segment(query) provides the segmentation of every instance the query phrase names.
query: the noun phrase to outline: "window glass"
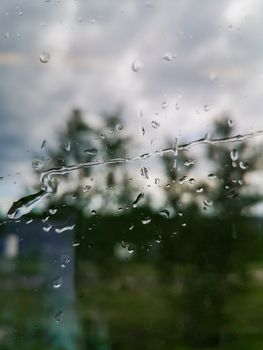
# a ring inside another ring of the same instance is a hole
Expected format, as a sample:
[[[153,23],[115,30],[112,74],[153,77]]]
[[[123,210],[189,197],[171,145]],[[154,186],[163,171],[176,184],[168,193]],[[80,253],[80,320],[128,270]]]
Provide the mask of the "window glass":
[[[0,350],[43,350],[124,350],[261,349],[263,345],[263,259],[262,216],[263,212],[262,159],[263,132],[262,111],[263,76],[261,40],[263,13],[263,2],[256,0],[207,1],[139,0],[110,1],[62,0],[1,0],[0,19],[0,312]]]

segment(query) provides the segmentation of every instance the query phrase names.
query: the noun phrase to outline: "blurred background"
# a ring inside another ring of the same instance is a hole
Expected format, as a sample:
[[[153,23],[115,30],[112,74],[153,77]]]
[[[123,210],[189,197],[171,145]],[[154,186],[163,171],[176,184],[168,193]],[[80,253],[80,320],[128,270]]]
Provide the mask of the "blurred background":
[[[261,1],[172,1],[142,1],[26,0],[14,1],[2,0],[0,15],[0,214],[0,348],[4,350],[23,349],[29,350],[114,349],[180,349],[263,349],[263,243],[262,136],[256,134],[245,140],[240,136],[262,130],[263,54],[260,36],[263,17],[263,5]],[[24,205],[41,189],[40,176],[46,170],[79,164],[78,169],[53,178],[55,191],[27,214],[13,219],[6,214],[13,203]],[[212,144],[198,144],[176,153],[161,151],[205,137],[209,140],[230,138],[239,135],[236,141]],[[134,161],[111,164],[103,162],[116,158]]]

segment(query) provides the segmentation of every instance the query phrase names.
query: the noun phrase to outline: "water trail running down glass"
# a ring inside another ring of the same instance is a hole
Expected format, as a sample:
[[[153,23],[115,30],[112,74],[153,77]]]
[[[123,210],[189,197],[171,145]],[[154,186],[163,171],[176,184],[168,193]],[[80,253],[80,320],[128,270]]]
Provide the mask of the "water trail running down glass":
[[[194,146],[206,144],[212,145],[235,142],[240,142],[259,136],[263,136],[263,130],[240,135],[236,135],[231,137],[215,139],[211,139],[206,135],[205,137],[182,144],[177,144],[177,138],[172,147],[167,148],[140,155],[133,158],[120,158],[82,163],[50,169],[42,173],[40,177],[40,182],[41,190],[34,194],[24,197],[13,203],[7,214],[10,219],[17,219],[30,212],[41,203],[45,197],[55,194],[54,182],[53,181],[55,176],[61,176],[77,170],[91,167],[118,164],[125,164],[135,162],[142,159],[147,159],[151,157],[171,153],[177,156],[178,151],[190,150]]]

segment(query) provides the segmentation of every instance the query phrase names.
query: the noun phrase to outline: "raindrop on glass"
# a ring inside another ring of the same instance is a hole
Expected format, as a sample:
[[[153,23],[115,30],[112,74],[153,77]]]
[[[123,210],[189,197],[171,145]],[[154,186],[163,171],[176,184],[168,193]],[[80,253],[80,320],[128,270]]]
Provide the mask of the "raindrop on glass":
[[[48,209],[50,210],[48,212],[52,215],[56,214],[57,210],[56,208],[52,209]]]
[[[149,217],[145,217],[147,218],[143,218],[141,221],[143,225],[144,223],[144,225],[150,223],[151,222],[151,218]]]
[[[239,164],[240,168],[244,170],[248,168],[248,162],[244,161],[243,161],[239,162]]]
[[[63,282],[62,277],[58,276],[60,277],[55,278],[52,283],[52,287],[55,289],[59,289],[61,287]]]
[[[173,57],[173,56],[172,52],[169,51],[167,52],[164,54],[163,53],[162,59],[166,61],[171,61]]]
[[[57,312],[54,317],[56,322],[59,323],[61,323],[63,315],[63,311],[61,310]]]
[[[230,119],[228,119],[228,125],[230,128],[233,127],[233,121]]]
[[[65,149],[67,152],[70,151],[71,147],[71,145],[70,141],[67,141],[65,145]]]
[[[84,153],[91,155],[96,155],[98,151],[96,148],[92,148],[90,149],[86,149],[85,148]]]
[[[170,214],[168,210],[167,209],[163,209],[159,211],[159,215],[160,215],[164,218],[168,219]]]
[[[44,162],[41,160],[37,159],[33,159],[32,162],[32,168],[35,170],[41,170],[44,166]]]
[[[188,167],[188,166],[193,165],[195,164],[195,160],[191,159],[186,160],[184,161],[184,165]]]
[[[146,177],[144,178],[149,179],[148,170],[146,167],[142,166],[140,172],[141,176]]]
[[[44,139],[41,146],[41,150],[44,150],[46,147],[47,141],[45,140]]]
[[[230,153],[231,160],[234,162],[237,160],[238,160],[239,156],[239,152],[235,149],[233,149]]]
[[[50,57],[49,53],[48,53],[44,51],[41,55],[40,53],[40,58],[39,56],[40,62],[44,64],[49,62],[50,58]]]
[[[160,127],[160,123],[159,123],[156,121],[152,121],[151,124],[151,126],[155,129],[159,128]]]
[[[134,60],[131,67],[132,67],[132,70],[137,73],[138,72],[143,68],[143,65],[141,61],[139,60]]]
[[[116,126],[116,130],[119,131],[123,130],[123,125],[120,123],[119,122]]]
[[[140,204],[144,197],[144,193],[140,193],[137,197],[133,203],[133,208],[137,208],[139,204]]]
[[[208,176],[208,179],[211,180],[216,179],[216,175],[214,173],[210,173]]]
[[[188,177],[186,176],[181,177],[178,181],[180,183],[178,184],[183,184],[185,181],[186,183],[186,181]]]
[[[86,193],[84,192],[89,192],[91,190],[91,186],[90,185],[85,185],[83,188],[83,192]]]
[[[62,257],[61,255],[60,262],[62,268],[66,268],[66,267],[70,262],[70,257],[66,255],[63,255]]]

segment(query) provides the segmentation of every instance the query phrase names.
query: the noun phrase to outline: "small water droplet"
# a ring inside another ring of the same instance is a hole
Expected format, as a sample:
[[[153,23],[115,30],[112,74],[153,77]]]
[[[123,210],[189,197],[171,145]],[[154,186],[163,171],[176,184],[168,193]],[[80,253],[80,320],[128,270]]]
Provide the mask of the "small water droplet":
[[[129,254],[133,254],[135,250],[133,246],[131,244],[130,246],[129,244],[128,249]]]
[[[84,153],[91,155],[96,155],[98,151],[96,148],[92,148],[88,149],[86,149],[85,148]]]
[[[203,107],[203,110],[206,112],[210,110],[209,104],[208,106],[206,103]]]
[[[183,176],[178,180],[179,184],[183,184],[185,181],[186,183],[186,181],[188,177],[187,176]]]
[[[178,97],[178,98],[175,105],[175,109],[178,110],[180,109],[182,99],[182,95],[180,94]]]
[[[45,226],[43,227],[43,231],[48,232],[51,230],[52,226],[51,224],[47,226]]]
[[[49,53],[48,53],[44,51],[41,55],[40,53],[40,58],[39,56],[40,62],[44,64],[49,62],[50,58],[50,57]]]
[[[53,279],[52,286],[54,289],[58,289],[62,286],[63,282],[63,281],[62,277],[58,276],[60,277],[56,277],[54,280]]]
[[[162,239],[162,236],[161,235],[157,235],[155,238],[155,242],[158,244],[160,244]]]
[[[42,169],[44,166],[44,162],[42,160],[38,159],[33,159],[32,162],[32,168],[37,171]]]
[[[62,268],[66,268],[66,267],[70,262],[70,257],[66,255],[62,255],[60,259],[60,263]]]
[[[160,183],[160,179],[159,178],[155,178],[155,184],[159,184]]]
[[[65,144],[65,149],[67,152],[70,151],[71,147],[71,144],[69,139]]]
[[[61,310],[57,312],[54,317],[56,322],[59,323],[61,323],[63,315],[63,311]]]
[[[167,52],[163,54],[162,59],[166,61],[171,61],[173,59],[173,55],[172,52],[168,51]]]
[[[123,130],[123,125],[120,123],[119,122],[116,126],[116,130],[119,131]]]
[[[49,212],[52,216],[53,215],[57,213],[57,209],[55,208],[51,209],[53,208],[49,209],[48,213]]]
[[[5,32],[4,35],[5,39],[9,39],[10,36],[8,32]]]
[[[205,201],[203,202],[205,207],[209,207],[213,206],[213,201],[208,199],[205,199],[207,200],[203,200]]]
[[[239,162],[239,164],[240,168],[244,170],[248,168],[248,162],[244,161],[243,161]]]
[[[159,123],[156,121],[152,121],[151,124],[151,126],[155,129],[159,128],[160,127],[160,123]]]
[[[168,219],[170,214],[168,210],[167,209],[163,209],[159,211],[159,215],[160,215],[164,218]]]
[[[143,137],[145,135],[145,131],[144,127],[141,127],[141,132]]]
[[[91,186],[90,185],[85,185],[83,188],[83,192],[86,193],[84,192],[89,192],[91,190]]]
[[[133,231],[134,225],[131,225],[129,228],[130,232],[132,229]]]
[[[239,156],[239,152],[235,149],[233,149],[230,153],[231,160],[234,162],[237,160],[238,160]]]
[[[46,148],[47,142],[46,140],[43,140],[41,147],[41,150],[44,150]]]
[[[73,247],[77,247],[80,246],[80,242],[76,241],[77,242],[73,242],[72,245]]]
[[[18,16],[22,16],[23,14],[23,12],[21,10],[18,14]]]
[[[189,181],[190,184],[194,184],[195,183],[195,179],[194,178],[190,178]]]
[[[143,65],[141,61],[139,60],[134,60],[131,67],[132,67],[132,70],[137,73],[138,72],[143,68]]]
[[[211,180],[216,179],[217,176],[213,173],[211,173],[208,175],[208,179]]]
[[[233,121],[230,119],[228,119],[228,125],[230,128],[233,127]]]
[[[66,231],[72,231],[74,229],[75,225],[75,224],[71,226],[67,226],[60,228],[55,228],[55,232],[58,233],[62,233]]]
[[[202,193],[204,190],[204,188],[202,187],[198,187],[196,191],[198,193]]]
[[[194,165],[195,164],[195,160],[191,159],[186,160],[184,161],[184,165],[188,167],[191,165]]]
[[[91,215],[95,216],[97,214],[96,210],[93,209],[91,212]]]
[[[144,193],[140,193],[137,197],[133,203],[133,208],[137,208],[138,206],[142,201],[144,197]]]
[[[144,225],[150,223],[151,222],[151,218],[149,217],[145,217],[147,218],[143,218],[141,221],[143,225],[144,223]]]
[[[148,170],[146,167],[142,166],[140,172],[141,176],[146,177],[144,178],[149,179]]]
[[[121,244],[122,248],[126,248],[127,246],[127,241],[126,243],[123,239],[121,242]]]

